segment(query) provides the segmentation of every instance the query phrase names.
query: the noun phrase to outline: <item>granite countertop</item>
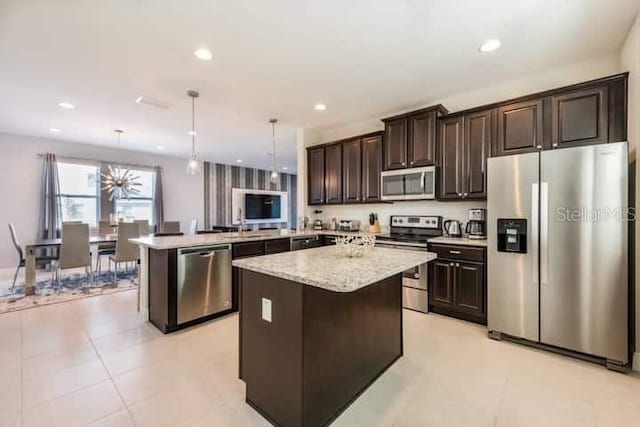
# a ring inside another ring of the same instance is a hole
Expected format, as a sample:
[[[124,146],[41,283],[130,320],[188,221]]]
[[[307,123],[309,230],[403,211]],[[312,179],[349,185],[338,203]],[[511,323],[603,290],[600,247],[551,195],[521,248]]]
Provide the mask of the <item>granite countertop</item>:
[[[170,236],[147,236],[129,240],[132,242],[141,246],[159,250],[203,246],[215,244],[227,244],[284,238],[311,237],[322,235],[368,234],[369,233],[351,232],[343,232],[331,230],[314,231],[316,230],[295,231],[291,230],[286,233],[281,233],[281,230],[265,230],[263,231],[247,231],[240,233],[217,233],[194,235]]]
[[[471,239],[467,237],[454,237],[442,236],[428,239],[428,243],[433,243],[448,244],[457,245],[471,246],[482,247],[487,247],[487,240]]]
[[[349,258],[340,254],[338,247],[334,246],[323,247],[298,251],[234,260],[233,266],[277,277],[336,292],[352,292],[384,279],[433,260],[437,257],[436,253],[374,247],[361,258]]]

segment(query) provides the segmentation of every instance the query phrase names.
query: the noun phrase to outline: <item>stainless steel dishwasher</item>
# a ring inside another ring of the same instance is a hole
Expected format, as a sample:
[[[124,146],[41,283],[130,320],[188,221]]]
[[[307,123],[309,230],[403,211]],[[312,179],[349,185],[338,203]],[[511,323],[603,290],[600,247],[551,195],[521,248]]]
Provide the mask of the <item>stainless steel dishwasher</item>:
[[[180,324],[206,316],[230,309],[232,305],[232,282],[231,249],[229,244],[180,249],[178,253],[177,323]]]

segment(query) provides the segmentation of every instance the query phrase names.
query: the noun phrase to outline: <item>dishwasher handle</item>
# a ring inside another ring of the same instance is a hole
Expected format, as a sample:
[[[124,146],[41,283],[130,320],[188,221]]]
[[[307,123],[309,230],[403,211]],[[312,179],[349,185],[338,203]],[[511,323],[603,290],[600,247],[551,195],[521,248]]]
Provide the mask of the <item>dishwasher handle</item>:
[[[218,251],[212,250],[214,251],[206,252],[202,252],[198,255],[202,258],[208,258],[213,257],[216,253]]]
[[[203,246],[191,248],[178,249],[178,255],[185,255],[194,256],[209,257],[215,255],[216,252],[222,251],[226,251],[230,250],[230,245],[219,245],[215,246]]]

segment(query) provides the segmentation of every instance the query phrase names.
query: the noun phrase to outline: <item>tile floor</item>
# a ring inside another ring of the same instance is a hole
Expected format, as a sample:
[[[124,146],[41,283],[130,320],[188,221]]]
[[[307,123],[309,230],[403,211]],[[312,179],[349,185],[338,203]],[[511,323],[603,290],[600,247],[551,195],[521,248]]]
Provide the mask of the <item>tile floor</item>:
[[[0,426],[260,426],[268,424],[244,402],[244,384],[237,379],[237,315],[228,316],[186,331],[166,336],[139,320],[135,311],[136,292],[122,292],[113,294],[0,315]],[[508,343],[489,340],[484,328],[437,315],[425,315],[406,311],[405,316],[405,355],[360,397],[333,425],[341,426],[640,426],[640,376],[614,373],[596,365]]]

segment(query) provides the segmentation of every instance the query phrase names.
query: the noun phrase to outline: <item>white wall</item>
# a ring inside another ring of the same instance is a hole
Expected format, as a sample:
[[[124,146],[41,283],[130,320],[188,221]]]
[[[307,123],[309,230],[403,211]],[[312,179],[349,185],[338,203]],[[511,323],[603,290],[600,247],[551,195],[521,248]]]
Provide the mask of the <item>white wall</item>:
[[[0,133],[0,199],[2,203],[0,210],[0,268],[15,267],[16,257],[15,251],[11,243],[7,223],[13,222],[22,245],[35,240],[38,226],[40,180],[43,159],[36,155],[40,153],[52,152],[61,157],[67,156],[93,159],[101,161],[130,163],[151,166],[162,166],[162,171],[165,220],[181,220],[183,230],[188,230],[189,221],[194,217],[203,225],[204,207],[203,175],[190,176],[185,173],[187,159],[180,159],[139,152],[120,150],[113,148],[74,143],[50,139],[39,138]]]
[[[636,158],[636,148],[640,141],[640,15],[635,21],[621,51],[621,65],[624,71],[629,71],[628,104],[628,139],[630,143],[630,158]],[[635,284],[636,292],[635,298],[636,316],[635,336],[636,346],[636,353],[634,359],[634,370],[640,370],[640,324],[640,274],[636,270],[636,280]],[[640,228],[636,223],[636,253],[635,261],[636,269],[640,262]],[[636,209],[640,204],[640,169],[636,168]]]
[[[306,130],[298,134],[298,191],[303,191],[306,200],[306,147],[361,134],[381,130],[385,127],[379,118],[439,103],[443,104],[449,111],[453,112],[513,98],[621,72],[619,55],[614,55],[594,59],[589,61],[548,70],[543,73],[520,77],[468,92],[455,94],[444,98],[427,102],[410,109],[391,111],[379,117],[326,129]],[[469,208],[475,207],[486,208],[486,202],[451,202],[422,201],[418,202],[398,202],[391,204],[328,206],[317,207],[324,212],[320,217],[326,220],[332,217],[361,220],[366,226],[370,212],[378,213],[381,225],[386,226],[390,215],[407,214],[442,215],[445,219],[450,218],[466,222]],[[313,211],[315,207],[309,206],[299,198],[300,202],[298,212],[304,212],[310,219],[314,218]]]

